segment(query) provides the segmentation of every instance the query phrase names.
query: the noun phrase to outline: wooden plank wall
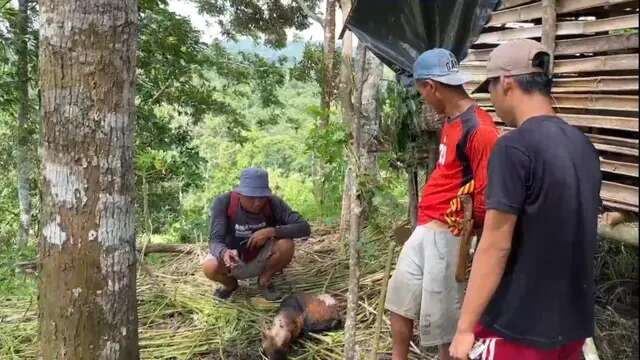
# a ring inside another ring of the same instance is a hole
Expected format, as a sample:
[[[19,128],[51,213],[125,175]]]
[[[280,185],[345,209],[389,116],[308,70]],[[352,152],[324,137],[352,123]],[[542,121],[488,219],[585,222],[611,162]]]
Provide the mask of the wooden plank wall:
[[[557,15],[554,70],[555,80],[553,94],[560,116],[586,133],[600,153],[604,180],[601,194],[605,208],[638,212],[638,134],[639,130],[638,87],[638,2],[625,0],[556,0]],[[543,35],[542,17],[543,12],[542,1],[518,0],[503,0],[501,7],[497,10],[461,65],[474,79],[468,86],[470,91],[484,79],[486,62],[492,49],[502,43],[513,39],[528,38],[540,41]],[[493,111],[488,95],[476,95],[478,102],[488,110]],[[510,131],[496,116],[496,123],[505,131]]]

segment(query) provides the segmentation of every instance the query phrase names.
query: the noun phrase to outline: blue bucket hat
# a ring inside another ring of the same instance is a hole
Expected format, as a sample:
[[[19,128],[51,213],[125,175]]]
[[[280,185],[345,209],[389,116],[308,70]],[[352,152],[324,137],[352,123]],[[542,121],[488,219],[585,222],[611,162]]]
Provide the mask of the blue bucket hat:
[[[234,191],[242,195],[250,197],[268,197],[273,195],[269,186],[268,173],[264,169],[256,168],[248,168],[243,170],[240,176],[240,184]]]
[[[454,54],[448,50],[441,48],[435,48],[425,52],[420,55],[414,64],[414,80],[432,80],[454,86],[462,85],[470,80],[468,76],[459,70],[459,64]]]

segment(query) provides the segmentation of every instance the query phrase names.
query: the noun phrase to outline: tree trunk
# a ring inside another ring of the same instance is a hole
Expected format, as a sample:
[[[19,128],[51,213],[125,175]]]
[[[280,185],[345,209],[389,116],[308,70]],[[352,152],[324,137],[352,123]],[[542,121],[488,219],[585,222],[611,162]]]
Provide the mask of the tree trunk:
[[[31,135],[29,130],[30,120],[29,77],[28,71],[29,65],[27,36],[29,25],[28,0],[19,0],[19,11],[17,17],[16,41],[17,55],[17,75],[18,79],[17,88],[19,101],[17,121],[18,125],[18,132],[16,152],[17,182],[18,197],[20,210],[20,217],[19,236],[17,240],[18,247],[23,247],[27,245],[30,231],[31,215],[30,179],[31,173],[31,163],[29,159],[29,147],[31,140]]]
[[[321,127],[326,127],[329,121],[331,106],[334,94],[334,85],[333,81],[335,52],[336,51],[335,32],[335,25],[336,5],[335,0],[326,0],[326,9],[324,21],[323,69],[323,86],[321,100],[321,108],[322,112]]]
[[[356,105],[357,111],[356,115],[360,118],[360,128],[359,157],[361,165],[362,174],[370,182],[366,184],[367,189],[362,189],[362,191],[369,191],[377,186],[378,171],[377,160],[377,140],[379,137],[379,131],[380,117],[378,105],[378,101],[383,73],[383,65],[371,52],[366,49],[363,42],[359,42],[357,51],[359,60],[359,64],[356,70],[356,80],[357,96],[354,101]],[[371,196],[365,196],[366,202],[360,205],[363,210],[361,216],[361,223],[366,224],[371,206],[368,202]]]
[[[135,180],[133,163],[134,147],[136,47],[138,13],[136,0],[40,0],[40,71],[44,133],[43,144],[43,226],[40,248],[39,314],[41,355],[44,359],[138,359],[136,295],[135,215],[134,210]]]
[[[352,135],[351,150],[349,165],[350,169],[347,174],[351,173],[352,184],[347,188],[351,191],[348,195],[350,200],[349,215],[342,214],[342,220],[349,218],[349,279],[347,299],[347,312],[345,324],[345,333],[344,356],[345,360],[353,360],[358,358],[356,351],[356,337],[359,270],[359,250],[358,246],[360,234],[360,216],[361,208],[358,187],[360,136],[360,117],[354,115],[354,105],[352,100],[353,90],[353,74],[352,55],[353,49],[351,32],[346,31],[343,37],[343,63],[341,69],[341,83],[340,94],[343,111],[343,120],[347,128],[351,128]],[[351,10],[351,0],[341,0],[340,4],[344,20]],[[346,228],[343,223],[340,228]]]
[[[334,96],[334,70],[335,66],[334,62],[336,49],[335,34],[335,25],[336,5],[335,0],[327,0],[324,21],[324,30],[323,59],[322,68],[323,74],[321,94],[321,102],[320,106],[321,110],[320,122],[319,127],[323,130],[327,128],[330,118],[331,106]],[[326,201],[326,192],[325,185],[326,165],[323,159],[319,158],[312,166],[313,175],[312,178],[316,179],[316,186],[317,196],[320,204],[321,214],[323,217]]]
[[[350,220],[351,198],[353,184],[354,182],[352,169],[348,165],[345,170],[345,174],[343,187],[343,191],[341,213],[341,219],[339,231],[339,238],[342,242],[346,244],[347,242],[346,238],[349,227]],[[350,157],[351,155],[347,153],[347,164],[351,163]]]
[[[371,150],[375,145],[375,140],[378,134],[378,119],[377,108],[378,88],[382,75],[382,63],[369,52],[362,42],[358,47],[358,57],[359,63],[356,76],[358,80],[355,101],[355,115],[352,122],[352,153],[350,158],[354,181],[351,199],[350,229],[349,244],[349,282],[347,300],[347,314],[345,326],[345,358],[349,360],[358,358],[356,346],[358,296],[359,298],[360,254],[360,239],[362,226],[366,220],[370,204],[363,204],[363,198],[362,193],[368,189],[361,188],[361,177],[371,180],[376,178],[377,170],[376,159]],[[366,187],[374,187],[376,184],[367,184]]]
[[[352,63],[353,49],[353,36],[351,32],[347,30],[344,34],[342,40],[342,64],[340,68],[340,83],[339,94],[342,110],[343,122],[346,129],[350,128],[352,124],[354,116],[354,112],[352,99],[353,89],[353,67]],[[345,184],[343,192],[342,208],[340,230],[340,239],[345,239],[347,231],[349,228],[353,182],[354,182],[352,169],[347,168],[345,171]],[[351,9],[351,0],[340,0],[340,5],[344,20]],[[346,162],[350,162],[348,154]]]

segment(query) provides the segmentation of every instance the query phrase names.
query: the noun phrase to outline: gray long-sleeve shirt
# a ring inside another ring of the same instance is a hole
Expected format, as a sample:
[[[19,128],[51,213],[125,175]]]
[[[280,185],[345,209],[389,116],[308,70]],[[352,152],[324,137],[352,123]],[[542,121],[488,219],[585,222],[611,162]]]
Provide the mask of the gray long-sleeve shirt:
[[[228,216],[227,211],[231,198],[231,193],[225,193],[216,198],[211,209],[209,248],[211,254],[220,260],[226,249],[238,250],[241,255],[246,251],[246,244],[253,233],[264,228],[275,227],[276,238],[302,238],[310,235],[310,225],[304,220],[300,214],[294,211],[281,199],[275,196],[271,196],[271,216],[269,220],[261,214],[255,214],[245,211],[239,204],[235,217],[235,224]]]

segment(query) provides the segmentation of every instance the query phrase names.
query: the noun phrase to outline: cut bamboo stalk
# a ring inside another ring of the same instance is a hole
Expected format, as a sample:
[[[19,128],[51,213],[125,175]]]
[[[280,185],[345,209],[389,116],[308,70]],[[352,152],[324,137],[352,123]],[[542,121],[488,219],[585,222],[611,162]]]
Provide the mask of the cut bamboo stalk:
[[[601,93],[634,92],[638,92],[638,76],[595,76],[597,77],[565,78],[554,79],[554,86],[552,90],[553,94],[564,93]],[[484,79],[484,75],[477,72],[474,75],[472,72],[472,80],[465,84],[465,88],[471,91],[481,83]]]
[[[541,44],[549,51],[550,55],[549,74],[553,74],[553,70],[554,64],[553,65],[556,43],[557,23],[556,0],[542,0],[542,37]]]
[[[631,54],[613,55],[601,56],[597,56],[578,59],[560,60],[554,61],[554,74],[590,73],[595,72],[602,72],[626,70],[638,70],[637,66],[639,57],[637,53]],[[462,70],[472,75],[472,80],[476,80],[483,81],[486,77],[486,62],[467,62],[459,66]]]
[[[619,34],[599,36],[565,40],[561,40],[556,43],[555,55],[573,55],[587,53],[596,53],[623,50],[632,49],[638,49],[639,45],[638,40],[638,33],[633,33],[629,34]]]
[[[563,40],[557,40],[555,44],[555,55],[570,55],[596,53],[635,49],[639,48],[639,38],[637,33],[626,34],[618,34],[588,37]],[[489,54],[494,49],[471,49],[463,62],[478,61],[484,61],[488,60]],[[540,35],[536,33],[531,37],[539,37]],[[562,27],[562,22],[557,25]],[[532,28],[524,28],[528,31]],[[537,27],[533,30],[537,31]]]
[[[588,34],[600,32],[620,30],[638,27],[640,16],[636,14],[621,16],[595,20],[584,20],[561,22],[557,23],[557,32],[555,36]],[[542,26],[539,25],[530,27],[498,31],[481,34],[476,42],[479,43],[493,44],[521,38],[540,38],[542,33]]]
[[[564,92],[608,92],[631,91],[638,91],[638,76],[600,76],[596,77],[570,78],[555,79],[553,91],[555,93]]]
[[[620,184],[608,181],[603,181],[602,184],[601,195],[604,200],[609,200],[636,207],[638,207],[638,188],[632,186]]]
[[[588,93],[582,94],[566,94],[562,93],[553,95],[554,107],[564,108],[587,109],[626,111],[638,111],[638,96],[607,94],[592,94]],[[479,101],[482,106],[491,106],[490,99],[487,95],[478,95],[473,98]]]
[[[638,157],[638,150],[636,149],[632,149],[624,147],[604,144],[594,142],[593,144],[596,149],[602,152],[607,152],[619,154]]]
[[[628,163],[616,161],[605,159],[601,159],[601,170],[605,172],[634,177],[639,177],[638,170],[638,163]]]
[[[529,20],[538,19],[544,16],[543,4],[539,2],[532,4],[495,12],[487,26],[493,26],[516,22],[523,22]],[[564,14],[572,12],[591,8],[614,5],[629,2],[629,0],[558,0],[557,7],[557,14]]]
[[[602,128],[624,130],[639,132],[638,119],[636,118],[631,118],[607,116],[589,115],[560,114],[561,117],[574,126],[578,126]]]
[[[603,205],[608,208],[616,210],[623,210],[638,213],[638,207],[625,204],[609,200],[604,199],[603,201]]]
[[[633,118],[615,117],[591,115],[580,115],[559,113],[558,116],[565,120],[570,124],[575,126],[622,130],[633,131],[638,132],[638,119]],[[618,150],[625,154],[637,156],[637,150],[618,147]],[[494,122],[501,124],[503,123],[501,119],[494,112],[490,112],[490,114],[493,118]],[[507,131],[511,130],[511,128],[503,127]]]
[[[609,136],[593,134],[585,134],[590,138],[593,143],[597,143],[617,146],[624,147],[636,150],[634,154],[637,156],[637,151],[639,147],[639,143],[638,139]]]
[[[376,317],[376,321],[374,329],[374,335],[371,356],[371,360],[377,360],[377,352],[384,314],[384,305],[386,300],[387,286],[392,266],[395,245],[396,241],[390,240],[388,247],[383,280],[380,286],[380,293]]]
[[[502,10],[522,5],[533,1],[531,0],[503,0],[500,5],[498,9],[498,10]]]
[[[554,63],[554,74],[568,73],[589,72],[617,71],[620,70],[638,70],[638,53],[633,54],[613,55],[591,57],[582,59],[556,60]]]

